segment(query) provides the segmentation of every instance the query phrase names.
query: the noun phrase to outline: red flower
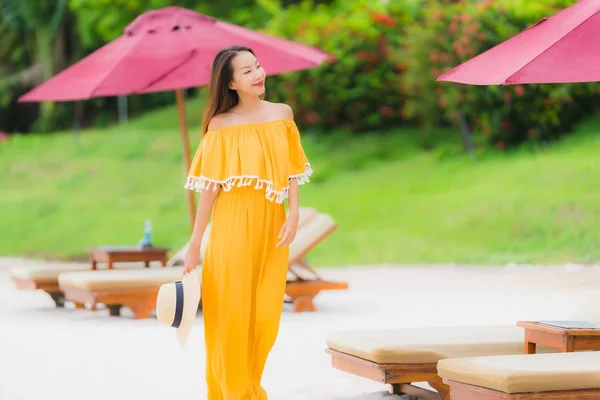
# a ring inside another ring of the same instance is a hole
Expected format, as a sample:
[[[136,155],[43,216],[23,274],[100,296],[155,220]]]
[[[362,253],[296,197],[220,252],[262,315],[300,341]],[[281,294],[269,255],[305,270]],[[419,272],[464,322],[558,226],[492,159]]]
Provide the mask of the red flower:
[[[456,43],[455,41],[453,46],[455,50],[457,55],[462,58],[465,54],[465,50],[461,43],[457,41]]]
[[[371,53],[365,50],[362,50],[357,53],[357,58],[361,61],[365,62],[370,60],[371,58]]]
[[[525,90],[521,85],[517,85],[516,87],[515,85],[515,93],[518,97],[522,97],[524,95],[525,91]]]
[[[489,9],[492,6],[493,0],[484,0],[477,4],[477,6],[480,11],[484,11]]]
[[[463,14],[462,17],[462,22],[467,23],[473,21],[473,17],[469,14]]]
[[[392,109],[388,106],[382,106],[378,109],[380,113],[383,117],[388,118],[392,116]]]
[[[371,16],[374,21],[383,25],[391,27],[395,26],[395,22],[393,18],[389,15],[384,13],[373,13]]]
[[[528,130],[528,137],[533,139],[534,138],[537,136],[537,130],[533,128],[532,128]]]
[[[473,23],[464,28],[464,32],[469,35],[471,35],[475,34],[478,30],[478,25],[477,23]]]
[[[443,12],[439,11],[436,11],[431,14],[431,19],[434,20],[440,20],[442,19],[444,15]]]
[[[442,109],[446,109],[448,107],[448,103],[446,98],[445,96],[441,96],[439,99],[438,103],[439,105]]]
[[[304,119],[305,119],[305,122],[309,124],[313,124],[319,122],[321,118],[319,114],[315,111],[310,111],[312,112],[307,113]]]

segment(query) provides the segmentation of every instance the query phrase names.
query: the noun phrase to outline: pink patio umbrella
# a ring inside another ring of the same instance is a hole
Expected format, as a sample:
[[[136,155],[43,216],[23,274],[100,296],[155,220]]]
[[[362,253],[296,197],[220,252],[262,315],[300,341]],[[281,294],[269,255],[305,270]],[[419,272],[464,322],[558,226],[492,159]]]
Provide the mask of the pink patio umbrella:
[[[99,97],[138,94],[174,90],[184,150],[185,170],[190,168],[190,153],[184,106],[183,89],[205,85],[209,82],[212,62],[219,50],[230,45],[243,45],[252,47],[268,75],[313,68],[327,61],[334,60],[333,56],[317,49],[297,43],[257,32],[238,26],[180,7],[168,7],[141,14],[125,28],[123,35],[84,58],[19,98],[19,102],[56,101],[73,101]],[[194,193],[187,190],[190,221],[193,226],[195,216]]]
[[[551,17],[543,19],[531,27],[483,53],[439,76],[437,81],[445,81],[476,85],[500,85],[547,83],[592,82],[600,80],[600,10],[600,0],[581,0]]]

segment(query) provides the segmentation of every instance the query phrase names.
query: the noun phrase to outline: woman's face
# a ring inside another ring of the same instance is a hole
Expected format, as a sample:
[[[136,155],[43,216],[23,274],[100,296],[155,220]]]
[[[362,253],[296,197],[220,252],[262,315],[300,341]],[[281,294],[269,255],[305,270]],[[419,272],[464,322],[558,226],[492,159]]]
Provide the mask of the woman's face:
[[[264,70],[254,55],[246,50],[238,53],[232,60],[233,78],[230,84],[230,88],[237,91],[240,94],[246,94],[259,96],[265,92],[265,81],[266,75]]]

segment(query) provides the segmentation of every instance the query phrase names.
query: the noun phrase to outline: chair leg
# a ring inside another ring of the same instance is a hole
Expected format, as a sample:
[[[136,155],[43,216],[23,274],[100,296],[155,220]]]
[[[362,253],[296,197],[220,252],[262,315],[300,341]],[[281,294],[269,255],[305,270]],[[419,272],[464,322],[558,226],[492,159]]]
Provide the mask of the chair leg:
[[[432,379],[428,381],[429,385],[435,389],[438,393],[440,396],[442,400],[450,400],[450,390],[449,386],[445,384],[439,376],[435,377],[437,378],[432,378]]]
[[[396,395],[405,396],[410,396],[406,399],[415,400],[442,400],[438,393],[425,389],[415,386],[409,383],[397,383],[395,384],[391,384],[391,393]]]
[[[120,304],[112,304],[110,305],[106,305],[109,311],[109,315],[112,316],[120,316],[120,312],[121,306]]]
[[[150,318],[155,306],[152,301],[138,301],[126,304],[126,306],[130,308],[134,314],[135,319],[145,319]]]
[[[313,301],[314,296],[300,296],[292,299],[293,311],[297,313],[300,312],[310,312],[317,311]]]
[[[48,293],[54,302],[57,309],[58,308],[64,308],[65,302],[65,298],[64,293],[60,292],[48,292]]]

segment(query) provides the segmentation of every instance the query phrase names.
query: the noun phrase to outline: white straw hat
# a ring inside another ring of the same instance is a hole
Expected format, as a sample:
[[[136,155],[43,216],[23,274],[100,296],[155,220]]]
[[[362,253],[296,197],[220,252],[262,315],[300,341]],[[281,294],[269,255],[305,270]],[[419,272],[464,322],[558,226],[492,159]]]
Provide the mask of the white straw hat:
[[[200,288],[201,284],[198,274],[195,269],[183,277],[181,281],[174,282],[161,285],[157,294],[156,307],[156,312],[157,320],[161,323],[175,328],[177,337],[181,346],[184,347],[186,343],[196,315],[199,307],[200,299]]]

